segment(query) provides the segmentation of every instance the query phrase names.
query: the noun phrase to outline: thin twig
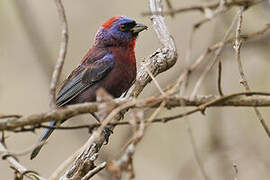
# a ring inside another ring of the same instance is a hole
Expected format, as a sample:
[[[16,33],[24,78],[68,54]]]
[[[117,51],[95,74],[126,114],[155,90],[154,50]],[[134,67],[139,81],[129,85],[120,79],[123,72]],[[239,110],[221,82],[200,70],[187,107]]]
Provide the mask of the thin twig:
[[[165,1],[167,5],[170,12],[171,12],[170,15],[172,17],[174,17],[175,13],[173,12],[173,8],[172,4],[170,0],[167,0]]]
[[[77,115],[91,113],[98,111],[98,103],[85,103],[83,104],[70,105],[60,109],[56,110],[49,111],[45,113],[34,114],[20,118],[6,119],[0,122],[0,130],[8,130],[10,131],[15,130],[19,130],[16,128],[23,128],[20,130],[24,131],[24,126],[32,125],[34,129],[35,128],[39,128],[39,124],[44,122],[48,122],[52,120],[61,121],[73,117]],[[193,99],[189,99],[173,95],[169,95],[167,96],[155,96],[147,98],[141,99],[130,99],[119,101],[115,101],[117,107],[124,105],[122,104],[130,103],[127,108],[154,108],[159,106],[162,101],[166,101],[165,107],[172,108],[181,106],[181,101],[185,101],[185,106],[198,106],[209,101],[214,99],[218,99],[218,97],[211,96],[207,96],[197,97]],[[270,106],[270,102],[269,93],[261,92],[243,92],[226,95],[231,98],[225,98],[225,100],[215,104],[211,104],[211,106]],[[241,97],[241,95],[246,95],[249,97]],[[251,96],[256,95],[258,96]]]
[[[222,84],[221,86],[222,82],[221,84],[222,78],[222,63],[223,62],[219,61],[218,66],[218,91],[220,95],[221,96],[225,95],[224,94],[222,90]]]
[[[205,58],[207,55],[221,47],[223,45],[222,41],[219,42],[207,48],[196,60],[190,67],[189,70],[191,72],[195,70],[195,69],[199,67],[199,66]],[[252,33],[244,35],[241,35],[241,39],[248,40],[249,40],[259,35],[262,35],[266,33],[270,28],[270,24],[266,24],[266,26],[262,29]],[[235,37],[233,37],[225,41],[225,45],[233,42],[234,40],[235,42]]]
[[[202,104],[196,108],[191,110],[174,116],[162,118],[155,119],[151,122],[166,122],[174,120],[194,113],[200,111],[201,111],[203,114],[206,109],[206,108],[211,106],[225,101],[231,98],[236,97],[240,95],[251,95],[250,92],[243,92],[239,93],[236,93],[219,97],[215,99],[209,100],[203,104]],[[134,105],[134,101],[130,103],[125,104],[121,107],[119,107],[113,110],[106,119],[106,123],[102,123],[103,129],[104,127],[104,126],[108,125],[110,119],[114,117],[117,113],[121,111],[122,108],[127,108],[131,105]],[[258,94],[270,95],[269,93],[260,93]],[[182,105],[182,102],[181,103]]]
[[[80,180],[88,180],[94,176],[96,174],[106,167],[106,162],[104,162],[102,163],[96,167],[92,170],[91,170]]]
[[[139,127],[138,128],[135,126],[135,131],[131,139],[127,141],[127,142],[124,146],[125,150],[122,156],[117,160],[110,162],[108,169],[118,178],[120,178],[123,171],[128,171],[130,174],[130,178],[134,178],[135,174],[133,168],[132,159],[135,153],[136,147],[142,139],[144,136],[147,129],[150,125],[152,122],[160,112],[165,105],[165,101],[163,101],[160,105],[152,114],[146,121],[144,121],[144,117],[142,112],[140,112],[134,113],[134,119],[138,119],[134,121],[136,124],[139,123]]]
[[[220,4],[220,2],[212,2],[214,3],[201,4],[197,5],[193,5],[176,9],[171,10],[167,11],[164,11],[163,14],[164,15],[178,14],[191,11],[198,11],[204,14],[207,9],[212,10],[214,10],[218,8]],[[225,4],[228,8],[230,8],[234,6],[252,6],[266,0],[252,0],[254,1],[246,0],[236,0],[238,1],[232,0],[227,0]],[[143,12],[142,15],[145,16],[149,16],[153,13],[147,12]],[[160,14],[160,12],[153,12],[156,14]]]
[[[11,166],[12,167],[18,172],[19,172],[20,176],[25,176],[29,178],[29,179],[36,180],[38,177],[40,180],[44,180],[46,179],[40,176],[36,173],[33,171],[31,171],[26,168],[19,163],[17,158],[13,155],[8,153],[10,152],[8,151],[4,141],[4,137],[2,133],[2,138],[0,142],[0,152],[2,159],[7,160]]]
[[[151,18],[156,34],[162,45],[162,49],[159,49],[144,62],[146,67],[148,67],[151,73],[155,76],[167,70],[174,65],[177,59],[176,47],[172,38],[168,31],[163,17],[159,15],[153,15]],[[132,96],[137,97],[148,83],[152,80],[148,75],[148,74],[144,67],[142,67],[137,74],[137,79],[136,79],[134,88],[131,88],[130,93],[128,96]],[[105,127],[115,116],[117,114],[124,109],[126,109],[131,106],[134,106],[135,101],[132,101],[125,104],[119,105],[121,106],[115,108],[105,119],[102,123],[97,132],[100,134],[101,129]],[[149,0],[149,5],[150,11],[157,11],[162,12],[161,0]],[[92,142],[89,140],[95,139],[94,132],[86,144],[88,147]],[[69,164],[70,162],[66,161],[65,164]],[[71,161],[74,159],[70,159]],[[54,176],[57,177],[59,176]]]
[[[166,107],[180,106],[181,104],[177,100],[182,102],[184,98],[173,96],[168,92],[164,92],[160,87],[163,96],[147,98],[140,100],[133,99],[120,102],[111,102],[115,104],[114,108],[105,119],[102,124],[93,134],[81,151],[76,151],[80,153],[84,150],[95,144],[98,138],[104,138],[97,142],[102,143],[98,148],[97,152],[105,140],[103,133],[105,126],[123,122],[114,122],[114,117],[123,110],[131,108],[159,107],[150,118],[152,122],[165,122],[200,111],[204,113],[204,110],[208,107],[212,106],[225,105],[229,102],[232,105],[245,105],[254,106],[265,105],[269,106],[270,102],[269,97],[258,97],[258,99],[251,96],[243,98],[248,101],[243,102],[236,98],[240,95],[250,95],[257,94],[253,92],[243,93],[237,93],[218,98],[212,97],[206,100],[196,101],[196,98],[188,99],[191,103],[200,103],[199,107],[195,109],[173,117],[154,119],[161,108]],[[5,128],[9,130],[13,130],[19,127],[23,129],[25,125],[32,125],[38,127],[42,127],[39,123],[48,121],[56,118],[56,120],[64,120],[64,118],[69,118],[79,114],[90,112],[98,112],[99,103],[91,103],[80,105],[67,107],[68,109],[55,109],[55,90],[65,58],[68,38],[67,31],[67,26],[65,14],[61,0],[55,0],[58,8],[61,21],[63,23],[62,40],[58,59],[52,79],[50,95],[50,105],[52,110],[46,113],[21,117],[13,117],[0,123],[0,129]],[[176,49],[173,40],[168,32],[162,16],[160,15],[162,13],[161,2],[160,0],[150,0],[150,8],[152,12],[159,12],[160,14],[153,14],[152,18],[154,27],[157,33],[158,37],[162,44],[162,48],[159,49],[144,62],[145,68],[141,67],[134,89],[131,90],[131,94],[137,97],[143,89],[155,76],[171,67],[175,64],[177,58]],[[197,68],[196,64],[185,71],[184,76],[180,76],[178,82],[185,82],[193,67]],[[244,6],[249,7],[255,3],[262,2],[262,0],[254,0],[247,4],[246,5],[246,0]],[[227,40],[217,45],[216,49],[222,49],[228,40]],[[202,58],[198,62],[200,63],[211,51],[208,49]],[[262,95],[269,95],[268,93],[256,93]],[[96,173],[94,168],[91,170]],[[76,153],[74,157],[78,157]],[[91,171],[87,172],[91,175]],[[226,2],[222,0],[220,2]],[[257,101],[261,99],[263,101]],[[220,7],[222,3],[219,4]]]
[[[113,123],[114,119],[113,118],[119,113],[122,107],[116,107],[111,96],[102,89],[100,89],[96,92],[97,96],[97,101],[102,102],[99,106],[100,111],[97,114],[101,124],[91,135],[87,142],[68,158],[53,172],[49,179],[52,180],[56,180],[60,179],[61,172],[65,170],[65,172],[61,179],[80,179],[86,175],[89,171],[93,170],[95,166],[94,163],[98,156],[98,153],[103,144],[109,140],[109,137],[114,127],[106,126],[112,121]],[[67,169],[67,167],[72,163],[71,167]],[[125,106],[126,104],[121,105]]]
[[[209,65],[207,65],[202,74],[196,83],[194,88],[190,96],[192,100],[194,98],[197,93],[198,90],[202,82],[206,76],[210,71],[215,64],[220,61],[220,56],[222,52],[225,45],[225,43],[229,37],[233,30],[233,28],[237,21],[239,12],[238,12],[236,16],[234,18],[230,26],[226,32],[224,36],[220,46],[216,51],[214,57],[212,61]]]
[[[194,113],[199,111],[204,114],[207,107],[209,107],[214,104],[226,101],[226,100],[239,95],[244,93],[233,93],[235,94],[225,95],[220,97],[216,99],[210,100],[203,104],[202,104],[196,108],[174,116],[164,118],[156,119],[152,122],[157,121],[161,121],[166,122],[176,119],[181,118]]]
[[[110,161],[108,165],[108,169],[116,178],[120,179],[123,173],[126,172],[129,174],[129,179],[131,179],[135,177],[135,175],[133,167],[133,155],[135,154],[136,146],[142,138],[144,134],[145,130],[144,112],[141,110],[135,110],[133,111],[132,112],[132,116],[129,121],[129,122],[132,127],[134,132],[132,138],[129,140],[127,142],[124,146],[125,149],[121,157],[116,160]]]
[[[201,161],[198,150],[193,133],[190,123],[190,120],[188,116],[185,117],[185,122],[187,127],[187,131],[191,145],[193,152],[194,157],[198,165],[200,171],[205,180],[209,180],[209,178],[204,167],[202,162]],[[185,105],[185,101],[180,101],[181,105],[184,111],[186,111]],[[186,90],[186,86],[182,86],[184,87],[180,90],[181,94],[185,94],[184,93]],[[183,84],[184,83],[185,85],[188,77],[184,80]]]
[[[226,3],[222,0],[220,0],[219,3],[218,7],[215,10],[205,9],[204,14],[205,14],[205,18],[194,24],[194,28],[197,29],[203,25],[204,24],[208,22],[216,17],[218,17],[218,15],[220,15],[228,11],[229,9],[230,11],[230,7],[226,5]]]
[[[238,69],[240,74],[241,80],[240,84],[242,84],[247,92],[250,92],[251,90],[248,84],[247,78],[244,72],[244,69],[241,60],[241,54],[240,56],[241,51],[242,41],[240,38],[242,25],[243,17],[243,12],[245,9],[245,7],[241,7],[239,11],[240,12],[238,16],[239,16],[236,30],[235,41],[234,47],[236,56],[236,59],[238,63]],[[266,123],[261,113],[258,109],[259,108],[254,107],[254,110],[261,124],[270,139],[270,132],[269,128]]]
[[[234,178],[234,180],[238,180],[238,177],[237,179],[238,175],[238,169],[237,164],[233,164]]]
[[[23,115],[13,114],[0,114],[0,119],[13,118],[21,118],[22,116]]]
[[[162,46],[162,47],[156,50],[150,57],[146,59],[142,62],[150,71],[153,75],[154,77],[163,72],[169,69],[176,63],[178,55],[177,54],[175,43],[170,33],[169,32],[164,20],[163,16],[159,14],[160,15],[153,14],[150,19],[151,19],[153,27],[158,38]],[[151,82],[152,78],[148,76],[147,72],[143,66],[141,66],[137,73],[137,77],[133,87],[131,87],[128,93],[127,97],[137,97],[148,83]],[[152,12],[156,11],[161,12],[162,12],[162,1],[160,0],[149,0],[149,10]]]
[[[183,81],[184,80],[188,78],[188,76],[190,76],[192,72],[196,70],[203,61],[211,52],[215,51],[222,46],[223,46],[230,43],[234,41],[236,39],[233,37],[229,39],[222,43],[222,41],[215,44],[207,48],[195,61],[188,69],[183,71],[179,77],[174,85],[174,87],[170,90],[172,93],[176,92],[178,88],[179,88]],[[270,24],[266,24],[266,26],[262,29],[252,33],[244,35],[241,35],[241,39],[242,38],[245,40],[249,40],[260,35],[264,35],[263,34],[270,29]]]
[[[60,48],[58,57],[57,62],[54,69],[51,81],[50,90],[50,105],[51,109],[55,109],[56,108],[55,99],[55,94],[57,84],[59,80],[60,76],[64,63],[67,51],[68,41],[68,26],[64,7],[61,0],[55,0],[55,2],[59,16],[59,17],[61,24],[62,27],[61,38]]]
[[[204,178],[204,180],[209,180],[209,178],[204,167],[199,155],[198,148],[197,148],[195,140],[191,126],[189,117],[187,115],[185,118],[185,122],[187,127],[187,131],[191,145],[193,152],[194,157],[198,165],[199,169],[201,173]],[[181,101],[181,105],[184,111],[186,111],[185,105],[185,101]],[[183,88],[182,87],[181,91],[183,94],[186,89],[186,88],[184,85]]]
[[[23,127],[27,125],[33,125],[54,120],[59,120],[59,121],[73,117],[77,115],[82,114],[88,113],[97,112],[97,103],[85,103],[83,104],[73,105],[65,107],[60,109],[54,110],[44,113],[34,114],[27,116],[22,117],[18,119],[19,118],[13,118],[2,121],[0,121],[0,130],[11,130],[19,127]],[[176,92],[177,89],[186,76],[198,68],[208,54],[214,51],[222,46],[221,41],[211,46],[199,56],[196,60],[190,67],[189,69],[184,71],[179,77],[172,90],[172,92]],[[229,102],[222,105],[227,106],[268,106],[268,99],[257,97],[260,98],[257,104],[256,99],[249,99],[249,98],[241,100],[243,102],[233,100],[232,102],[228,101]],[[258,36],[266,33],[270,28],[270,24],[268,24],[260,30],[254,32],[246,35],[241,35],[241,38],[245,40],[249,40]],[[139,83],[139,87],[144,87],[148,81],[142,80],[143,84]],[[235,40],[235,38],[231,38],[224,43],[227,44]],[[186,100],[191,102],[186,105],[191,106],[197,104],[187,99]],[[22,115],[13,115],[19,117]],[[7,115],[1,115],[4,116],[9,116]],[[201,102],[200,100],[197,102]],[[168,103],[171,104],[173,103]]]
[[[105,128],[110,122],[118,120],[118,118],[114,119],[123,109],[127,109],[128,107],[133,106],[136,101],[131,101],[123,104],[117,107],[114,104],[112,100],[111,101],[111,105],[109,108],[110,110],[108,115],[103,114],[102,116],[105,117],[104,121],[101,117],[102,122],[98,129],[94,131],[86,143],[72,155],[61,164],[52,175],[50,178],[51,180],[58,179],[59,179],[60,174],[72,161],[74,166],[76,165],[76,161],[74,161],[75,159],[79,157],[79,155],[84,153],[85,152],[94,144],[98,145],[95,149],[94,153],[98,153],[99,150],[108,138],[105,132],[102,136],[102,133]],[[68,169],[66,172],[64,177],[69,173],[72,169]],[[110,131],[114,130],[111,126]]]
[[[238,106],[247,107],[252,107],[256,106],[259,107],[259,106],[263,107],[270,106],[270,97],[265,97],[264,94],[260,96],[251,94],[255,92],[243,92],[245,93],[241,93],[236,96],[231,96],[230,98],[223,100],[225,101],[220,101],[214,104],[210,104],[209,107],[220,107],[233,106],[240,107]],[[214,100],[218,101],[219,100],[217,99],[221,97],[211,96],[203,96],[197,97],[193,100],[175,96],[171,96],[164,100],[166,102],[165,106],[170,108],[182,106],[185,104],[184,106],[188,107],[189,106],[199,106],[212,100]],[[83,129],[87,129],[91,132],[93,131],[92,130],[100,126],[100,124],[98,123],[92,123],[94,124],[89,124],[74,126],[53,126],[39,125],[32,127],[22,129],[14,130],[12,131],[17,132],[34,131],[35,129],[42,128],[49,128],[61,130]],[[125,121],[123,121],[119,122],[109,123],[108,125],[112,126],[125,125],[129,125],[129,122]],[[141,106],[142,104],[143,103],[139,102],[140,106],[135,106],[141,108],[148,107],[146,106]],[[152,104],[153,106],[151,107],[159,107],[158,104]],[[156,122],[161,122],[159,121],[153,121]],[[246,95],[246,97],[244,96],[242,95]]]
[[[193,152],[195,159],[199,167],[199,169],[204,179],[205,180],[210,180],[210,179],[206,172],[203,164],[201,160],[199,155],[198,148],[197,148],[195,140],[192,129],[191,128],[190,120],[188,119],[186,121],[187,126],[187,130],[189,137]],[[185,117],[187,118],[189,117]]]
[[[157,88],[160,92],[163,96],[165,94],[160,85],[154,76],[148,68],[149,67],[145,66],[146,65],[142,63],[142,68],[143,66],[153,81]]]

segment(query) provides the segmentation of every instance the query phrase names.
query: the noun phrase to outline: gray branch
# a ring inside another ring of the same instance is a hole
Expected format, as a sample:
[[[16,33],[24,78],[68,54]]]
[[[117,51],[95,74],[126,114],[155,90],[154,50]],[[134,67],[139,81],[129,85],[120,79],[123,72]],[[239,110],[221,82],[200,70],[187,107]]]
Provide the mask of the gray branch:
[[[48,122],[52,120],[60,121],[82,114],[98,112],[98,107],[99,103],[82,103],[84,104],[71,105],[57,110],[53,110],[43,113],[26,116],[19,118],[3,119],[0,123],[0,130],[10,130],[10,131],[27,126],[31,126],[37,125],[44,122]],[[169,96],[165,98],[157,96],[158,97],[153,97],[141,99],[136,101],[125,108],[140,108],[149,107],[153,108],[158,107],[161,102],[165,100],[166,102],[165,107],[172,108],[182,106],[198,106],[210,101],[220,98],[216,96],[197,96],[192,100],[187,98],[176,96]],[[270,106],[270,100],[269,93],[250,92],[246,92],[239,95],[231,97],[223,101],[221,101],[215,104],[211,104],[210,107],[219,106],[234,106],[257,107],[263,107]],[[134,99],[127,99],[125,100],[114,100],[116,107],[118,107],[128,102],[134,101]]]
[[[152,22],[153,28],[154,29],[159,40],[162,46],[162,47],[156,50],[155,52],[142,62],[145,65],[142,65],[138,71],[137,76],[137,78],[135,82],[135,86],[131,88],[129,92],[129,96],[132,96],[137,97],[148,83],[151,82],[152,79],[144,67],[147,67],[154,76],[156,76],[161,73],[167,70],[173,66],[176,63],[177,57],[176,47],[173,39],[169,32],[165,23],[164,18],[162,15],[158,14],[153,14],[150,18]],[[149,0],[149,8],[151,12],[162,12],[162,1],[160,0]]]

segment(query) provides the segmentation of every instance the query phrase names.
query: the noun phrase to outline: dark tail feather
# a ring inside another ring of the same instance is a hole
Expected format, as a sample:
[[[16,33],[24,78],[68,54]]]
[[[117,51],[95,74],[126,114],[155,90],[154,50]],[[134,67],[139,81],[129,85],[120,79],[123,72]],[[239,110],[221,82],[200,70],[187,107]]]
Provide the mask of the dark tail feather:
[[[48,128],[46,129],[45,129],[38,141],[38,144],[32,152],[30,158],[31,160],[37,156],[37,155],[40,151],[44,144],[44,143],[52,133],[55,130],[53,129]],[[49,124],[49,126],[54,126],[56,125],[56,121],[51,121]]]

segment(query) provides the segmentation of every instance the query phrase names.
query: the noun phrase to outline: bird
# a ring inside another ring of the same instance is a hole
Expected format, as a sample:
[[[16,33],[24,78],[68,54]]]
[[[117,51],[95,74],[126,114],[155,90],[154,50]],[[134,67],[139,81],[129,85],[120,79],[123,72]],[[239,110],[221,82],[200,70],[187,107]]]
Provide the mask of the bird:
[[[136,63],[135,50],[134,50],[138,34],[148,28],[146,25],[138,23],[131,18],[124,16],[114,16],[101,25],[96,34],[94,42],[80,63],[63,82],[59,89],[56,98],[56,103],[57,107],[63,107],[67,105],[82,103],[87,102],[92,102],[96,100],[96,91],[100,88],[104,89],[115,98],[119,97],[131,87],[136,78]],[[31,154],[30,159],[35,158],[50,135],[54,130],[51,128],[46,128],[40,138],[37,144]],[[48,126],[59,126],[62,122],[51,121]]]

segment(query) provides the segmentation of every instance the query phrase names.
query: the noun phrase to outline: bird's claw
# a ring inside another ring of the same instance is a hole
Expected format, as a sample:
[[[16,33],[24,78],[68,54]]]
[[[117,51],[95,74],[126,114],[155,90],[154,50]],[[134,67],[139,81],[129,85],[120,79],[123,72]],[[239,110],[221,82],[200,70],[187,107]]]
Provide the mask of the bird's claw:
[[[109,127],[105,127],[103,131],[105,138],[105,143],[103,144],[107,145],[108,144],[110,135],[114,133],[113,132]]]

